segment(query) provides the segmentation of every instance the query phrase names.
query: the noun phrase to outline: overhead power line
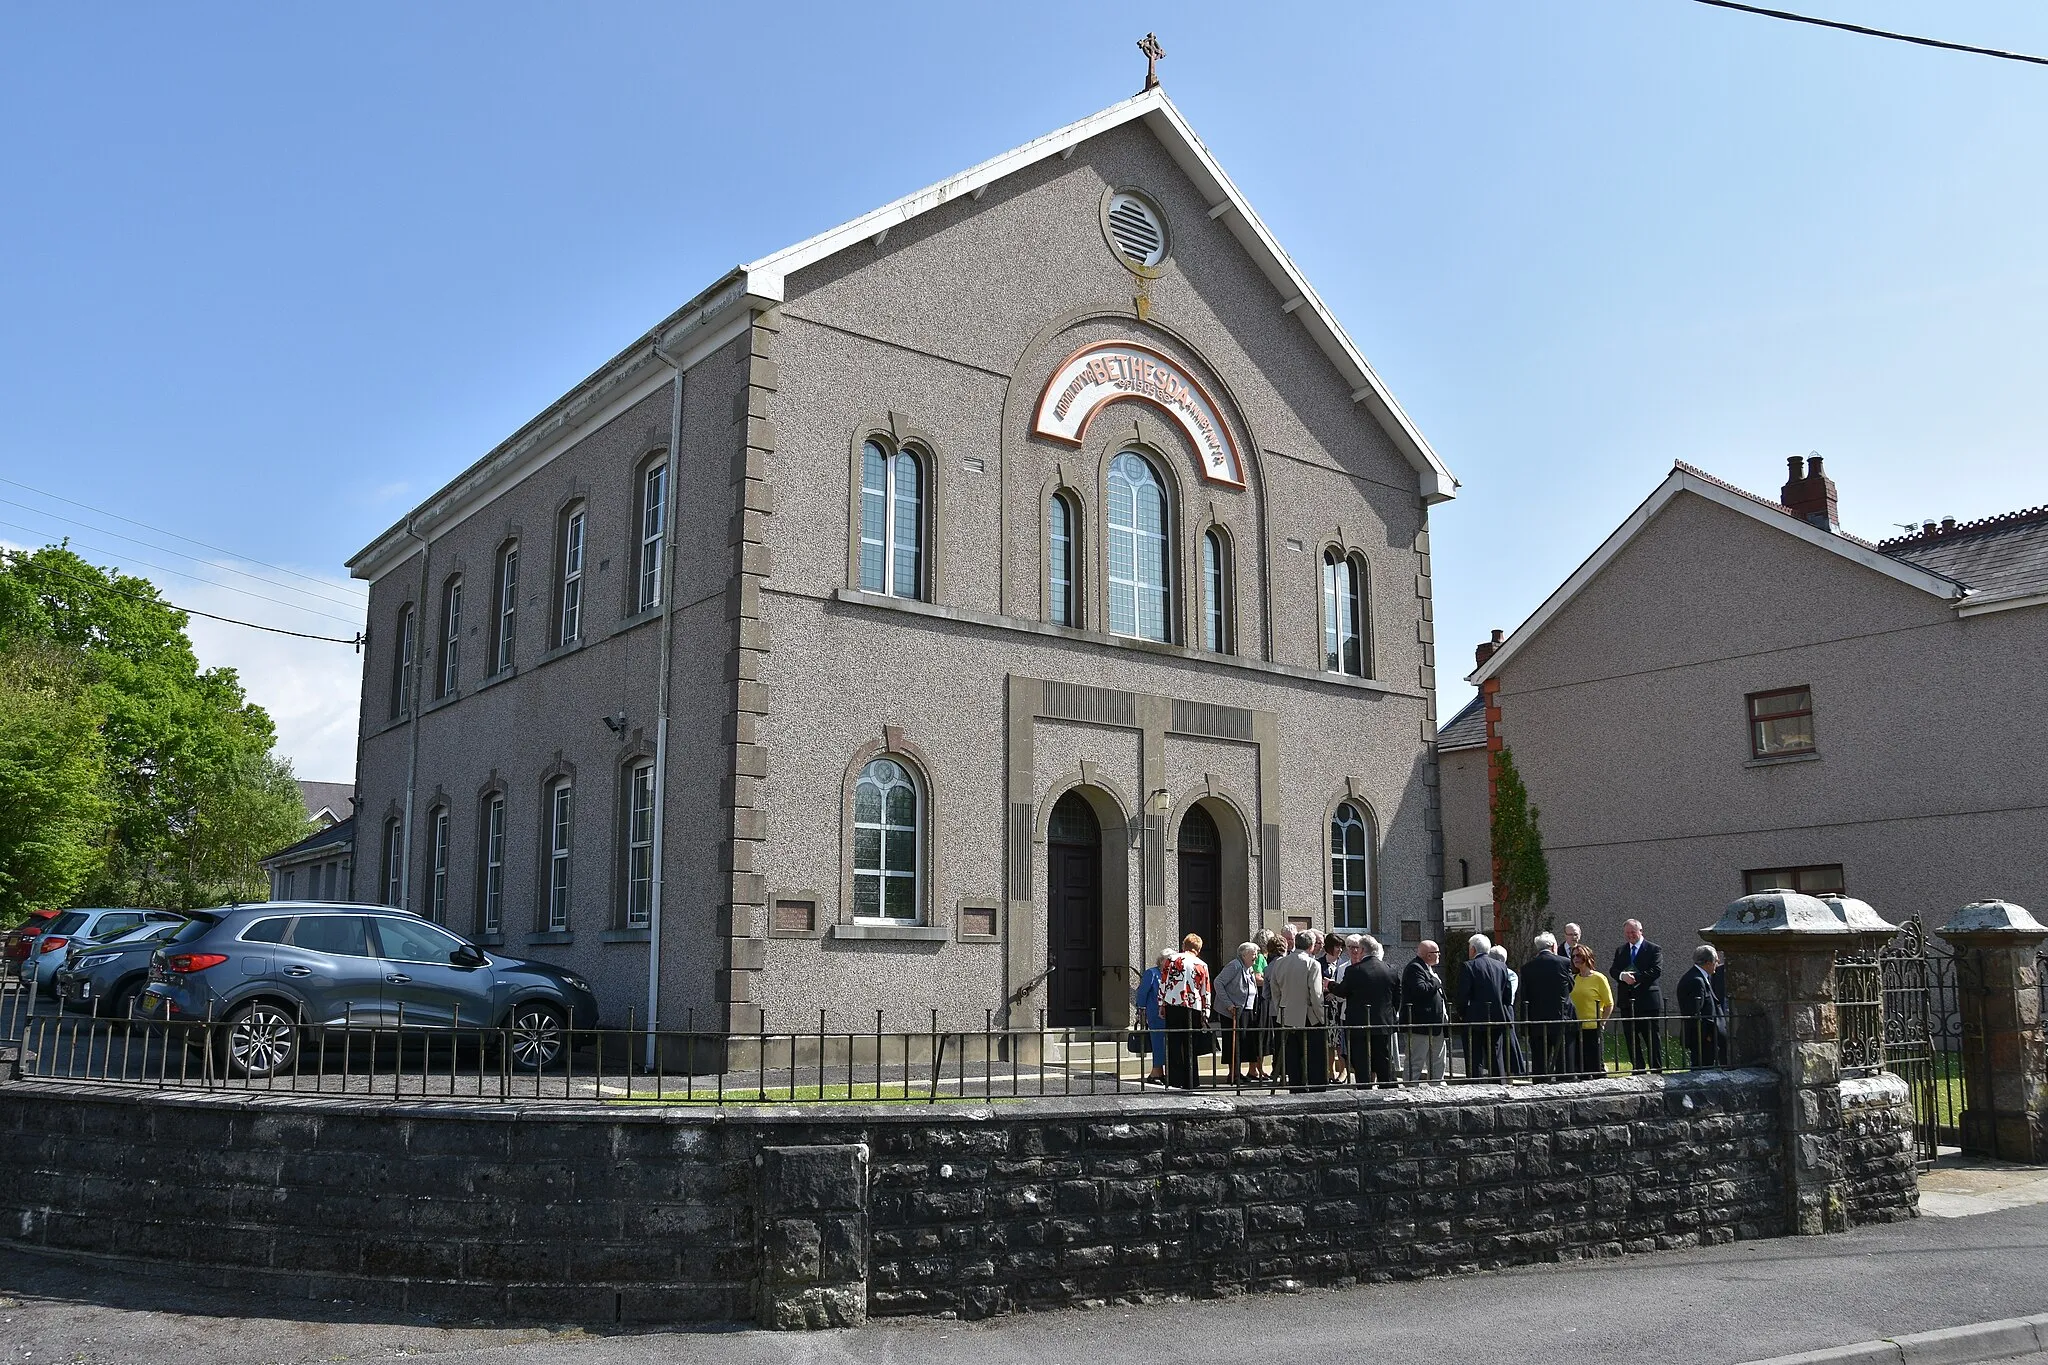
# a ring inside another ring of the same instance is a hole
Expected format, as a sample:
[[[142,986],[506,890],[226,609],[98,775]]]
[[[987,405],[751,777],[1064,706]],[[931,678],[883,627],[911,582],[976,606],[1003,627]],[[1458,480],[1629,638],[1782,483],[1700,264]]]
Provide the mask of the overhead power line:
[[[104,590],[138,603],[161,605],[188,615],[260,631],[316,641],[349,645],[360,651],[365,638],[360,632],[352,638],[322,636],[259,624],[178,605],[158,595],[148,597],[125,591],[102,580],[90,580],[72,574],[72,581]],[[43,572],[52,571],[54,566],[43,565]]]
[[[2048,57],[1942,40],[1742,3],[1737,0],[1695,0],[1700,4],[1766,17],[1934,48],[2033,64],[2048,66]]]

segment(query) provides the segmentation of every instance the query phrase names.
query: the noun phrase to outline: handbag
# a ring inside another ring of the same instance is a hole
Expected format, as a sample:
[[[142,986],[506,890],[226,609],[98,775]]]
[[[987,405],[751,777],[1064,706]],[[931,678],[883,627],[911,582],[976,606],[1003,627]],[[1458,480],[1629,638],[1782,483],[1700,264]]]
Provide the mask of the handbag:
[[[1139,1026],[1128,1030],[1125,1041],[1126,1050],[1133,1055],[1143,1056],[1150,1052],[1149,1027]]]

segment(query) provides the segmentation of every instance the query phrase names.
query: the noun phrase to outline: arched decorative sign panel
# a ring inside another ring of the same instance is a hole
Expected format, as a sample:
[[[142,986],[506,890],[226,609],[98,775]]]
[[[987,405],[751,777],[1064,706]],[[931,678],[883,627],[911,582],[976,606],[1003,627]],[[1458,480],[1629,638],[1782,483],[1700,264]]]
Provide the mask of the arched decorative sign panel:
[[[1033,429],[1036,434],[1077,446],[1081,444],[1091,417],[1103,404],[1120,399],[1134,399],[1152,404],[1183,430],[1200,455],[1203,476],[1209,481],[1239,488],[1245,485],[1235,439],[1203,386],[1170,358],[1149,347],[1128,341],[1094,344],[1075,353],[1055,369],[1038,403]]]

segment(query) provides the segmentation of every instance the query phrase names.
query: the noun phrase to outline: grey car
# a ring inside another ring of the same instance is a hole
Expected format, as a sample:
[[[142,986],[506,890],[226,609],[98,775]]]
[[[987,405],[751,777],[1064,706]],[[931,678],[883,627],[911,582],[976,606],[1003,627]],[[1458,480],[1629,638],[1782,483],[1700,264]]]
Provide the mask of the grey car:
[[[97,1016],[120,1019],[130,1018],[146,984],[153,952],[186,923],[182,917],[174,920],[147,923],[105,940],[75,941],[66,951],[65,963],[54,975],[54,992],[65,1010],[91,1011]]]
[[[31,943],[27,959],[22,965],[22,981],[25,986],[32,984],[46,990],[52,987],[56,973],[66,962],[75,944],[118,937],[146,923],[181,923],[185,916],[175,911],[139,908],[114,907],[110,908],[80,908],[61,912]]]
[[[194,913],[191,922],[156,949],[138,1013],[145,1021],[214,1022],[222,1059],[234,1074],[261,1078],[294,1068],[302,1044],[315,1044],[333,1030],[500,1030],[513,1067],[535,1071],[553,1065],[568,1048],[567,1030],[595,1028],[598,1006],[589,984],[576,974],[548,964],[495,955],[416,915],[386,907],[313,902],[234,906]]]

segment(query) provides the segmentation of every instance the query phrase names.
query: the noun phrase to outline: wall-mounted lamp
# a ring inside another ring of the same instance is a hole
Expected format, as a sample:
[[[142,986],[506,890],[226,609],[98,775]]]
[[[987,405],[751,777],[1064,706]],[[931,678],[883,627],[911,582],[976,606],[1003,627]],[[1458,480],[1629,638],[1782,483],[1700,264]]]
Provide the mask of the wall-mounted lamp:
[[[1169,790],[1162,787],[1149,793],[1144,804],[1145,813],[1149,815],[1164,816],[1170,810],[1172,802]]]
[[[603,722],[615,735],[623,740],[627,719],[626,714],[623,710],[615,715],[606,715],[602,717]]]

